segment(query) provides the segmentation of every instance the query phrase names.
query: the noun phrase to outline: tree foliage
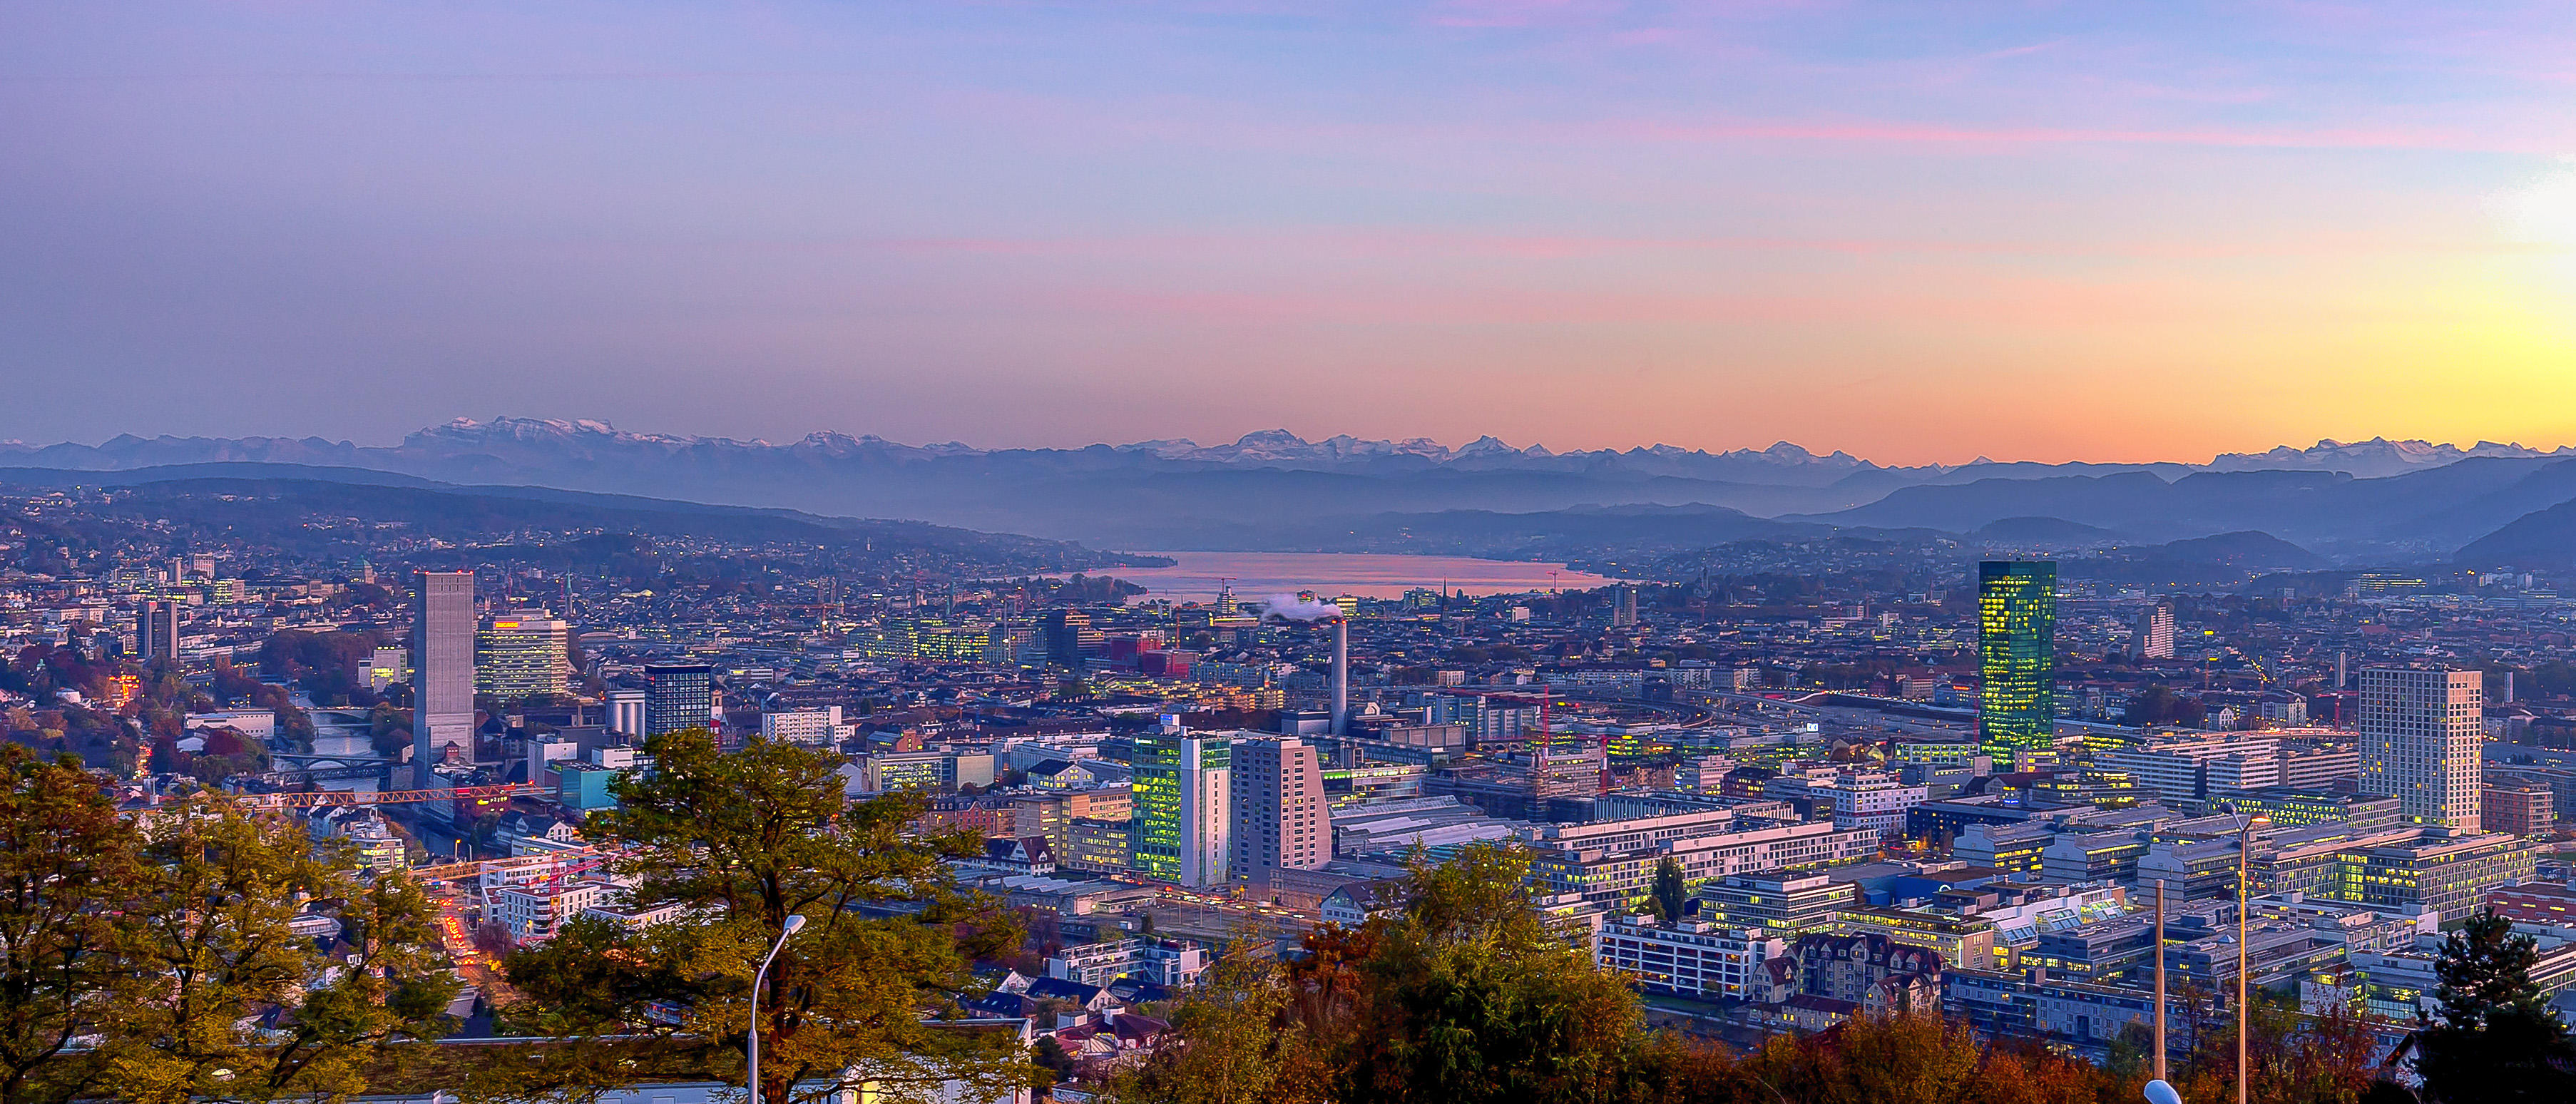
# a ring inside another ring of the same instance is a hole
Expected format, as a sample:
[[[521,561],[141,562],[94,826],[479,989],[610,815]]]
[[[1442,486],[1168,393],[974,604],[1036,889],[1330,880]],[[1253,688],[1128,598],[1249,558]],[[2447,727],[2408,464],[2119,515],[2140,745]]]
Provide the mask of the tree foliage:
[[[2473,1101],[2565,1101],[2576,1097],[2576,1047],[2571,1047],[2568,1028],[2545,1002],[2529,974],[2539,955],[2533,937],[2513,935],[2511,922],[2487,908],[2445,939],[2436,962],[2438,1009],[2419,1030],[2417,1062],[2428,1099],[2463,1104]]]
[[[755,738],[738,752],[721,753],[703,729],[648,740],[655,770],[620,784],[619,809],[594,816],[592,837],[628,850],[618,869],[633,878],[635,907],[679,906],[680,917],[638,930],[591,920],[569,925],[547,944],[513,953],[505,971],[527,1002],[510,1010],[525,1025],[545,1034],[586,1037],[645,1033],[694,1047],[709,1074],[740,1078],[747,1058],[754,973],[791,915],[808,921],[779,953],[759,1000],[764,1100],[818,1102],[866,1083],[877,1100],[922,1099],[955,1080],[988,1097],[1042,1078],[1011,1039],[940,1026],[970,983],[970,961],[1017,945],[1009,912],[957,891],[943,860],[970,850],[971,840],[916,831],[922,799],[903,794],[845,805],[837,755]],[[615,1066],[612,1049],[567,1047],[546,1071],[495,1073],[489,1091],[568,1099],[633,1080]]]
[[[0,744],[0,771],[10,783],[0,811],[0,1079],[0,1104],[44,1104],[106,1094],[129,1101],[263,1101],[345,1093],[365,1088],[362,1068],[380,1067],[445,1028],[444,1009],[456,986],[437,949],[434,908],[406,876],[361,882],[327,855],[317,856],[301,825],[282,818],[262,820],[217,796],[181,799],[134,820],[119,816],[90,775],[67,763],[42,763],[21,747]],[[344,934],[335,956],[289,925],[305,914],[336,918]]]

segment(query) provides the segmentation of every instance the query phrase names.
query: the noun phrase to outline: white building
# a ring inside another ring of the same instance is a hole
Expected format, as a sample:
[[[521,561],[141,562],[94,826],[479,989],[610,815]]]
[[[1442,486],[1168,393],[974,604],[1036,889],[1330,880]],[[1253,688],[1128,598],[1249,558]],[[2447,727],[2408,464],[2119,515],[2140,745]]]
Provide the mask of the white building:
[[[501,925],[520,943],[540,942],[551,938],[563,924],[598,903],[612,887],[605,880],[552,878],[523,885],[508,885],[495,888],[486,894],[486,920]]]
[[[2466,832],[2480,831],[2482,786],[2480,748],[2483,738],[2482,674],[2478,671],[2425,668],[2365,668],[2360,674],[2360,724],[2361,791],[2367,795],[2399,797],[2403,816],[2415,823],[2444,825]]]
[[[1647,917],[1624,916],[1606,919],[1596,936],[1595,957],[1600,966],[1634,975],[1642,987],[1652,990],[1709,999],[1745,999],[1747,984],[1769,959],[1787,954],[1788,940],[1762,937],[1758,928],[1730,928],[1712,924],[1688,922],[1664,924]]]
[[[1129,939],[1069,947],[1045,961],[1046,976],[1100,987],[1122,977],[1138,978],[1170,987],[1193,985],[1209,963],[1205,949],[1144,939]]]
[[[836,705],[818,709],[763,712],[761,719],[761,735],[765,740],[806,744],[831,744],[840,737],[842,726],[841,707]]]

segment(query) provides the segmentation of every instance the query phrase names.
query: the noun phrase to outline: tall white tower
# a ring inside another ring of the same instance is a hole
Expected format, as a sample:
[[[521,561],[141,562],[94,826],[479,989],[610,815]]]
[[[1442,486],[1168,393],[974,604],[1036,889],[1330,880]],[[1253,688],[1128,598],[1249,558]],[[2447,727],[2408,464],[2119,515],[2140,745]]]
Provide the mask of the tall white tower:
[[[2477,832],[2481,822],[2483,714],[2482,675],[2479,671],[2432,668],[2367,668],[2359,673],[2361,789],[2365,794],[2399,797],[2401,813],[2411,822]]]

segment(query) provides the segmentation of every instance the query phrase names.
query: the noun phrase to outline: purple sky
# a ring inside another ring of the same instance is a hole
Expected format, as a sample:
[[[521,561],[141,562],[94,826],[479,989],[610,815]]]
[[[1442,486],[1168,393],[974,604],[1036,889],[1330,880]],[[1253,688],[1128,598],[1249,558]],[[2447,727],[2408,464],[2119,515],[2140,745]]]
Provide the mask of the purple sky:
[[[992,446],[1234,436],[1255,429],[1599,447],[1659,441],[1715,449],[1788,440],[1890,460],[2186,458],[2332,435],[2576,442],[2576,4],[1195,3],[1167,4],[14,2],[0,7],[0,378],[0,438],[95,440],[118,433],[315,434],[377,443],[461,414],[607,418],[631,429],[790,438],[818,428]]]

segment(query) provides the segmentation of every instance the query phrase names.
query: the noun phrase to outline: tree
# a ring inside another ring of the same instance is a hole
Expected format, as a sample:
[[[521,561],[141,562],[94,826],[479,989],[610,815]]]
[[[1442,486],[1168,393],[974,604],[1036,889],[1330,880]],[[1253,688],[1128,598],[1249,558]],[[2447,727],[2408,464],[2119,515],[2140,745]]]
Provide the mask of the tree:
[[[1644,1039],[1641,1003],[1623,978],[1598,968],[1580,941],[1565,938],[1534,910],[1527,886],[1529,855],[1523,850],[1476,844],[1440,866],[1419,859],[1408,878],[1406,908],[1382,928],[1360,969],[1366,991],[1349,1030],[1337,1034],[1334,1098],[1353,1104],[1434,1100],[1461,1102],[1598,1099],[1615,1088],[1626,1072],[1631,1050]]]
[[[364,1091],[366,1065],[445,1031],[444,1009],[459,987],[439,948],[436,907],[406,874],[359,883],[337,853],[318,854],[301,826],[286,818],[257,819],[220,796],[208,795],[166,804],[141,830],[141,859],[117,934],[126,977],[108,1012],[100,1054],[123,1099],[151,1104],[180,1104],[192,1100],[265,1101]],[[343,955],[333,957],[289,928],[308,901],[321,903],[343,928]]]
[[[1042,1075],[1009,1039],[939,1026],[969,984],[971,958],[1004,953],[1020,941],[1007,912],[957,892],[944,859],[981,850],[960,833],[927,834],[914,827],[926,807],[918,795],[900,794],[845,805],[836,754],[755,738],[734,754],[719,753],[710,733],[697,729],[654,737],[645,744],[656,770],[620,783],[618,809],[593,815],[591,834],[626,851],[618,870],[637,879],[630,898],[638,906],[680,905],[683,916],[636,931],[598,921],[576,921],[544,945],[514,952],[504,970],[528,1001],[504,1009],[516,1022],[555,1036],[651,1035],[688,1055],[708,1077],[742,1077],[754,973],[790,915],[808,923],[779,953],[760,998],[763,1100],[812,1104],[864,1086],[881,1098],[918,1099],[955,1080],[976,1100],[1038,1083]],[[538,1091],[614,1087],[637,1079],[613,1047],[576,1043],[550,1055],[545,1070],[484,1071],[485,1090]]]
[[[95,1013],[120,979],[112,908],[132,876],[133,834],[88,774],[70,762],[44,762],[22,745],[0,742],[0,771],[9,785],[0,799],[0,1104],[64,1101],[98,1086],[100,1067],[93,1052],[73,1049],[75,1039],[93,1030]]]
[[[1680,919],[1685,913],[1689,900],[1684,871],[1679,862],[1672,856],[1666,854],[1657,864],[1650,902],[1654,915],[1668,922]]]
[[[1202,976],[1200,986],[1173,1016],[1172,1029],[1143,1063],[1123,1073],[1110,1087],[1118,1104],[1318,1104],[1326,1099],[1326,1068],[1321,1050],[1291,1013],[1292,989],[1284,983],[1286,969],[1279,960],[1239,942]]]
[[[2567,1027],[2543,1000],[2529,973],[2539,956],[2535,939],[2513,934],[2510,921],[2484,909],[2446,939],[2436,960],[2438,1012],[2418,1030],[2416,1067],[2424,1080],[2427,1099],[2465,1104],[2474,1101],[2561,1101],[2576,1097],[2576,1082],[2567,1071],[2576,1065]]]

